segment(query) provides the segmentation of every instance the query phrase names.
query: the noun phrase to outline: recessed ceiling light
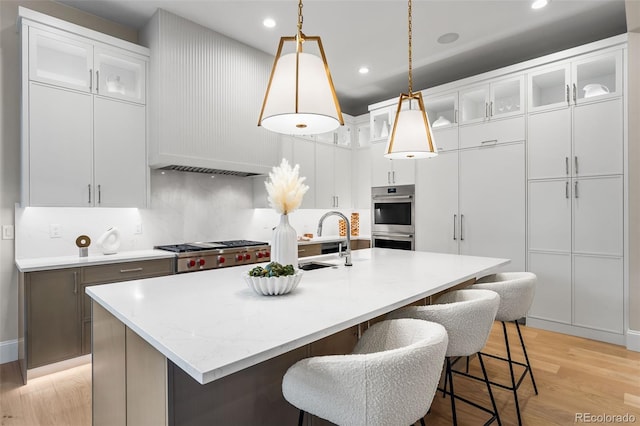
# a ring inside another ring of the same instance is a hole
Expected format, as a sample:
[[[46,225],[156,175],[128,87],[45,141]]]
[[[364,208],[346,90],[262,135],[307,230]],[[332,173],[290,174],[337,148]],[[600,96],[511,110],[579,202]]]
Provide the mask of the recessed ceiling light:
[[[451,43],[456,41],[459,37],[458,33],[451,32],[453,33],[447,33],[442,35],[437,39],[438,43],[445,44]]]
[[[274,19],[270,18],[265,18],[263,21],[263,25],[268,28],[272,28],[276,26],[276,23]]]
[[[530,7],[533,9],[540,9],[548,5],[548,0],[534,0]]]
[[[369,68],[365,66],[361,66],[358,71],[361,74],[365,74],[369,73]]]

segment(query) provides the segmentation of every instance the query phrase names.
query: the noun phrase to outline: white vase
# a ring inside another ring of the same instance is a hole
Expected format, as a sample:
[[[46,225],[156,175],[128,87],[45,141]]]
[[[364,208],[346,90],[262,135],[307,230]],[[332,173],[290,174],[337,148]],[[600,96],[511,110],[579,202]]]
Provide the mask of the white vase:
[[[289,224],[288,215],[281,215],[280,223],[274,228],[271,244],[271,260],[279,263],[285,266],[292,264],[296,270],[298,267],[298,253],[297,234],[295,229]]]

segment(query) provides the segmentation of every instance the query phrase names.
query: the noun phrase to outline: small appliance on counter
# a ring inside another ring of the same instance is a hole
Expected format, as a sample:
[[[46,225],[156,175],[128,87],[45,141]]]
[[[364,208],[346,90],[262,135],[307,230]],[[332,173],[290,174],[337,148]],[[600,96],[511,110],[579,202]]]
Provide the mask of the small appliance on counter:
[[[97,241],[98,246],[101,247],[103,254],[107,255],[112,254],[116,254],[120,246],[120,233],[117,227],[110,227],[107,231],[100,236]]]

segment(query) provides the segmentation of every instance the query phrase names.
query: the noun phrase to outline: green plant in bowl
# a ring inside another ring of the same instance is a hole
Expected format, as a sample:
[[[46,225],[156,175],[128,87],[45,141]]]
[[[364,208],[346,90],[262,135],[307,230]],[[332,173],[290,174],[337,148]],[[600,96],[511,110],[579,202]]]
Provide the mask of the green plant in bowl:
[[[294,275],[295,271],[294,266],[290,264],[285,266],[277,262],[272,262],[263,267],[257,266],[248,271],[248,275],[255,277],[277,277]]]

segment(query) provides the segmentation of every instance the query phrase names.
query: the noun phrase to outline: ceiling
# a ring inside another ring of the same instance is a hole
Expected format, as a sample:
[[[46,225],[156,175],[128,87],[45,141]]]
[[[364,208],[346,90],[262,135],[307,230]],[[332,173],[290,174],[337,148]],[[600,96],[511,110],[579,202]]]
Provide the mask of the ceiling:
[[[413,0],[413,89],[420,90],[550,53],[626,32],[625,0],[551,0],[547,7],[537,10],[530,9],[531,0]],[[343,111],[354,116],[365,113],[369,104],[395,97],[407,89],[408,47],[407,2],[403,0],[306,0],[303,7],[305,35],[321,35],[328,62]],[[59,0],[59,2],[135,29],[142,27],[159,7],[273,55],[281,36],[295,35],[298,8],[295,0],[187,0],[173,1],[151,0]],[[437,43],[438,36],[452,32],[459,33],[459,40],[449,44]],[[270,30],[261,23],[267,17],[274,18],[278,25]],[[358,69],[365,64],[371,71],[365,75],[359,74]]]

